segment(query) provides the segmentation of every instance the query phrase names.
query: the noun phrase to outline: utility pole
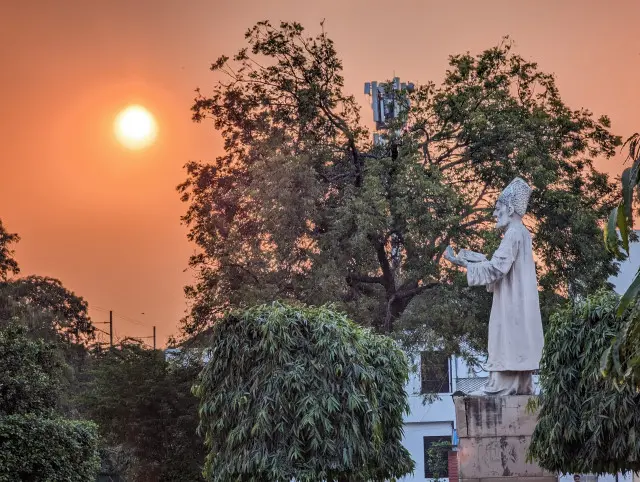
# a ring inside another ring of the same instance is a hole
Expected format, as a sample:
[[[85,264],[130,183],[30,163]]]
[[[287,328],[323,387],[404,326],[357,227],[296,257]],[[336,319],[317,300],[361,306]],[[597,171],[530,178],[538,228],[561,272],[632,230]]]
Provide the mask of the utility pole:
[[[113,313],[110,309],[109,314],[109,328],[110,344],[111,349],[113,346]]]
[[[156,326],[153,326],[153,349],[156,350]]]

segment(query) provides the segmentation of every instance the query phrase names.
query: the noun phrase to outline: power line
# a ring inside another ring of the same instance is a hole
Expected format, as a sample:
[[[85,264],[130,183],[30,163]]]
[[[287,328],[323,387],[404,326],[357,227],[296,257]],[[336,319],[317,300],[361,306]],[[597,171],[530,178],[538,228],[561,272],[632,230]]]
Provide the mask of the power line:
[[[119,318],[132,323],[136,324],[140,326],[146,326],[145,323],[142,322],[133,318],[122,315],[118,313],[114,312],[115,315]]]
[[[123,320],[128,321],[139,326],[147,327],[147,325],[139,320],[126,316],[117,313],[112,310],[106,310],[105,308],[94,306],[93,308],[99,311],[108,312],[109,314],[109,322],[94,322],[97,324],[109,324],[109,333],[98,328],[94,328],[99,332],[109,336],[109,343],[110,347],[113,347],[113,338],[115,331],[113,325],[113,317],[114,315]],[[156,347],[156,326],[152,325],[153,333],[151,336],[139,336],[134,338],[142,341],[142,343],[152,346],[155,351]],[[116,339],[119,344],[123,340],[116,334]],[[152,345],[144,341],[146,339],[153,339]]]
[[[127,316],[113,310],[109,310],[99,306],[91,306],[91,309],[93,309],[107,313],[113,313],[113,315],[119,318],[141,326],[147,326],[145,323],[139,320],[129,316]]]
[[[106,335],[109,335],[109,333],[105,331],[98,328],[95,328],[96,331]]]

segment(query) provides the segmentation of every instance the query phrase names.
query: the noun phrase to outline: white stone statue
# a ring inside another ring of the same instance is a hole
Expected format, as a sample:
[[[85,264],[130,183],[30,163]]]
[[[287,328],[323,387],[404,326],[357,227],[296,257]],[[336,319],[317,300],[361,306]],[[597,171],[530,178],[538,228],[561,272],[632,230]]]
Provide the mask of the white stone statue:
[[[535,266],[530,233],[522,222],[532,190],[523,179],[515,178],[500,195],[493,214],[497,221],[496,228],[505,232],[499,247],[490,260],[481,254],[462,249],[457,256],[451,247],[447,247],[444,257],[451,262],[467,269],[467,278],[469,286],[485,285],[494,294],[489,324],[487,370],[490,374],[489,381],[481,391],[471,395],[498,395],[533,394],[532,371],[538,370],[543,346],[543,336]]]

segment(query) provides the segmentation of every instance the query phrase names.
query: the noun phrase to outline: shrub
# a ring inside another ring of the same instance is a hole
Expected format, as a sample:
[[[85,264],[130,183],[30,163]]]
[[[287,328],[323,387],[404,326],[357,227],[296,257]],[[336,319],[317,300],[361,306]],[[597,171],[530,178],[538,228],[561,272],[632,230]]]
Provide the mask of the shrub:
[[[31,414],[25,415],[10,415],[0,417],[0,482],[29,481],[51,481],[86,482],[95,479],[99,466],[97,426],[91,422],[66,420],[58,418],[44,418]]]
[[[534,432],[528,455],[537,460],[542,467],[551,471],[582,473],[616,473],[620,471],[640,471],[640,440],[636,431],[640,424],[640,392],[631,385],[618,383],[615,379],[602,376],[601,361],[614,341],[629,312],[620,318],[616,316],[619,297],[611,292],[600,292],[553,315],[545,337],[545,343],[540,369],[539,420]]]
[[[226,315],[213,329],[209,360],[193,390],[200,399],[201,432],[205,433],[209,449],[205,469],[206,476],[213,480],[271,481],[362,480],[380,481],[402,476],[414,468],[407,449],[401,445],[403,414],[408,408],[404,386],[409,372],[406,358],[390,338],[376,335],[357,326],[344,315],[325,307],[312,308],[274,303]]]

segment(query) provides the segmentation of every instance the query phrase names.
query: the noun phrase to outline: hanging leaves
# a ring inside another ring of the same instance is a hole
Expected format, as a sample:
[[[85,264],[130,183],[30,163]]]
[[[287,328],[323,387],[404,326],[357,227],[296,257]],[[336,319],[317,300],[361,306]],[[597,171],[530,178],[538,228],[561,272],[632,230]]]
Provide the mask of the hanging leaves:
[[[630,358],[617,336],[620,325],[631,327],[634,314],[627,310],[622,318],[617,317],[618,297],[610,292],[599,292],[572,307],[568,307],[552,316],[545,338],[545,345],[540,367],[539,420],[532,437],[529,453],[542,467],[550,471],[599,474],[640,470],[640,442],[628,430],[640,424],[640,394],[632,384],[621,384],[618,374],[626,372],[625,359]],[[609,376],[603,378],[602,370]]]
[[[624,170],[621,179],[622,200],[610,213],[609,220],[605,229],[605,244],[607,251],[619,257],[621,244],[628,257],[630,253],[629,248],[630,237],[633,231],[633,191],[638,188],[640,181],[640,133],[636,133],[628,138],[624,145],[630,147],[628,156],[633,162],[632,166]],[[637,297],[640,292],[640,270],[619,302],[618,312],[619,316]],[[620,230],[620,239],[617,234],[616,229]]]
[[[407,379],[408,365],[404,355],[391,339],[374,334],[357,326],[344,315],[325,307],[313,308],[275,303],[229,314],[213,327],[208,361],[193,391],[200,400],[200,432],[204,435],[209,451],[204,472],[212,481],[313,481],[322,480],[381,481],[403,476],[413,470],[413,463],[406,449],[401,445],[403,413],[408,407],[404,385]]]

